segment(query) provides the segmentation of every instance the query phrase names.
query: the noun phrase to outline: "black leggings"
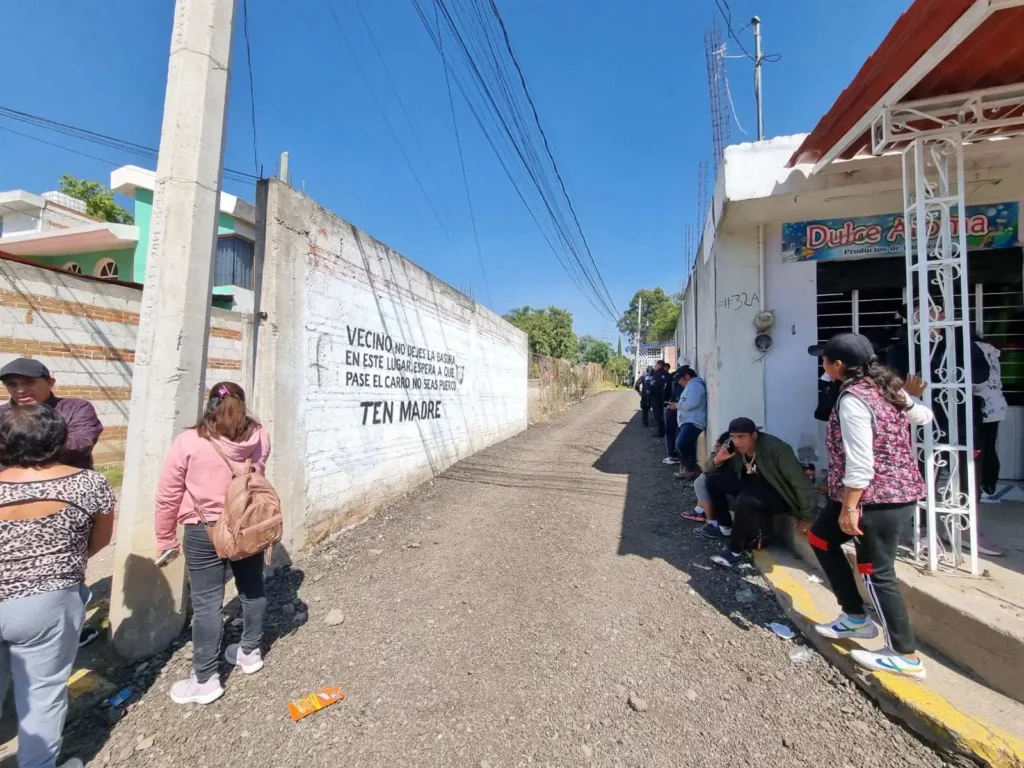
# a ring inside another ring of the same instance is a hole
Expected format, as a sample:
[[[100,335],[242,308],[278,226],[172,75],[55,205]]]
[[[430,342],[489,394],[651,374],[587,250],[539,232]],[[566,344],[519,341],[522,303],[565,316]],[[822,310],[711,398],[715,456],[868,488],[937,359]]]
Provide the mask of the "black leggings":
[[[894,563],[901,530],[912,516],[915,504],[864,506],[860,522],[862,536],[852,537],[843,532],[838,524],[842,503],[831,500],[813,523],[808,539],[843,611],[850,615],[864,615],[864,604],[842,545],[852,538],[855,544],[857,566],[882,625],[888,647],[900,654],[910,654],[916,652],[916,644],[897,581]]]
[[[743,482],[740,477],[730,470],[707,473],[707,488],[712,508],[720,526],[731,527],[730,542],[732,551],[741,552],[751,548],[761,548],[773,529],[773,515],[787,511],[786,503],[779,493],[764,479]],[[729,510],[728,496],[734,496],[735,517]]]

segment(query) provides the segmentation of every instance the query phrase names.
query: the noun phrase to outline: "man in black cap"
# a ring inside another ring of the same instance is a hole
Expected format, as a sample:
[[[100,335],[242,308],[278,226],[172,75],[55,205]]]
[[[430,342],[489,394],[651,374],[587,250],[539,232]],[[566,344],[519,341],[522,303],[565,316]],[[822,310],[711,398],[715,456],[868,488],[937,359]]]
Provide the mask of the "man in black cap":
[[[93,469],[92,452],[103,430],[103,426],[99,420],[92,404],[85,400],[72,398],[57,398],[52,391],[55,381],[46,366],[38,361],[26,358],[20,358],[7,363],[0,371],[0,380],[6,387],[10,398],[9,402],[0,406],[0,416],[12,407],[33,404],[47,404],[59,413],[67,425],[67,437],[63,450],[58,459],[63,464],[84,469]]]
[[[722,552],[713,556],[711,561],[726,567],[734,567],[742,562],[744,552],[752,547],[759,548],[773,528],[773,515],[788,512],[798,519],[811,522],[815,515],[815,490],[791,447],[785,441],[759,430],[752,419],[741,417],[732,420],[729,425],[730,440],[708,464],[707,488],[716,520],[698,529],[697,533],[705,538],[728,539],[729,543]],[[728,498],[735,495],[735,521],[730,513]]]

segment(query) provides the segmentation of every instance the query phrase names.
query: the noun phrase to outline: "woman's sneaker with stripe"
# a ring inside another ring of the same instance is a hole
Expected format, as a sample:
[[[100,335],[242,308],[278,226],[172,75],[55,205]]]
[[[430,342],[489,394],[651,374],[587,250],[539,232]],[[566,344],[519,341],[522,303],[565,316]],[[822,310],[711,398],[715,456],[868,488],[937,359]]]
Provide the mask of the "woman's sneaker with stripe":
[[[857,649],[851,652],[852,659],[861,666],[875,671],[888,672],[920,680],[926,679],[926,671],[921,659],[912,659],[888,649],[884,649],[880,651],[870,651]]]
[[[851,638],[862,639],[871,639],[878,636],[878,628],[869,618],[853,618],[844,613],[835,620],[828,624],[815,625],[816,631],[822,636],[832,639],[847,639]]]

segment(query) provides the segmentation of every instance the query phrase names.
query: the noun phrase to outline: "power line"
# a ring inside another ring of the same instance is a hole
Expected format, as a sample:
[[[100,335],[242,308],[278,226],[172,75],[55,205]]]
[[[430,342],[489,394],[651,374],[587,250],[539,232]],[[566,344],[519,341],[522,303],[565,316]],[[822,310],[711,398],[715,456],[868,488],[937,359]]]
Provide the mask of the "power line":
[[[349,51],[357,69],[366,83],[369,91],[415,181],[446,238],[454,249],[455,244],[432,199],[425,187],[396,131],[394,126],[376,93],[366,71],[362,66],[359,58],[329,0],[324,0],[325,5],[338,30],[340,37]]]
[[[751,25],[749,24],[740,29],[739,32],[734,31],[732,24],[732,12],[729,4],[729,0],[714,0],[715,4],[725,23],[728,35],[737,45],[743,53],[743,57],[748,59],[756,63],[756,57],[747,50],[739,36],[744,31]],[[767,63],[775,63],[781,60],[781,54],[775,53],[773,54],[761,54],[761,61]]]
[[[451,56],[443,56],[443,62],[462,93],[463,97],[519,197],[553,253],[573,282],[598,312],[613,320],[619,319],[614,304],[593,259],[555,160],[532,99],[496,6],[483,11],[483,3],[464,1],[459,22],[444,0],[434,0],[435,8],[439,10],[466,68],[465,76],[455,67]],[[429,37],[439,51],[443,53],[442,33],[430,24],[419,0],[411,0]],[[525,173],[538,201],[532,204],[527,198],[526,186],[516,178],[513,167]],[[541,215],[546,217],[548,226],[541,224]],[[551,237],[558,240],[560,247],[556,247]],[[459,0],[452,0],[453,9]]]
[[[249,23],[248,0],[243,0],[243,27],[246,51],[250,95],[251,117],[253,140],[253,149],[254,171],[259,175],[258,149],[256,120],[256,109],[254,91],[254,83],[250,42],[249,27]]]
[[[114,137],[0,105],[0,116],[64,135],[75,139],[118,150],[127,153],[154,159],[159,155],[157,149],[126,140]],[[9,132],[80,155],[114,165],[120,165],[115,162],[88,154],[26,134],[21,134],[5,127]],[[259,180],[257,176],[245,172],[224,168],[222,173],[226,178],[244,183],[251,183]]]
[[[445,53],[442,45],[441,49],[442,65],[452,120],[455,139],[459,157],[461,170],[477,255],[489,304],[492,309],[496,309],[490,290],[480,244],[479,236],[472,199],[468,182],[468,178],[453,97]],[[439,40],[441,39],[439,16],[435,5],[435,23]]]

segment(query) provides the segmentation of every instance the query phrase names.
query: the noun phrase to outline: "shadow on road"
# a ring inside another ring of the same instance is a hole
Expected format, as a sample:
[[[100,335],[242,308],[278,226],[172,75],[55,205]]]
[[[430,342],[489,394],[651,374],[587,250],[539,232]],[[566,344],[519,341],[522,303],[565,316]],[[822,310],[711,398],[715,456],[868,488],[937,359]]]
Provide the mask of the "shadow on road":
[[[651,437],[653,430],[642,426],[641,415],[638,411],[593,466],[601,472],[628,476],[618,554],[622,556],[634,555],[648,559],[661,559],[687,575],[689,587],[743,630],[783,618],[778,606],[767,587],[744,578],[752,572],[749,565],[742,570],[728,571],[712,564],[709,558],[724,546],[693,535],[697,525],[682,519],[679,514],[694,507],[696,500],[692,483],[673,479],[675,468],[663,465],[664,441]],[[748,597],[744,592],[747,588],[754,594]]]

